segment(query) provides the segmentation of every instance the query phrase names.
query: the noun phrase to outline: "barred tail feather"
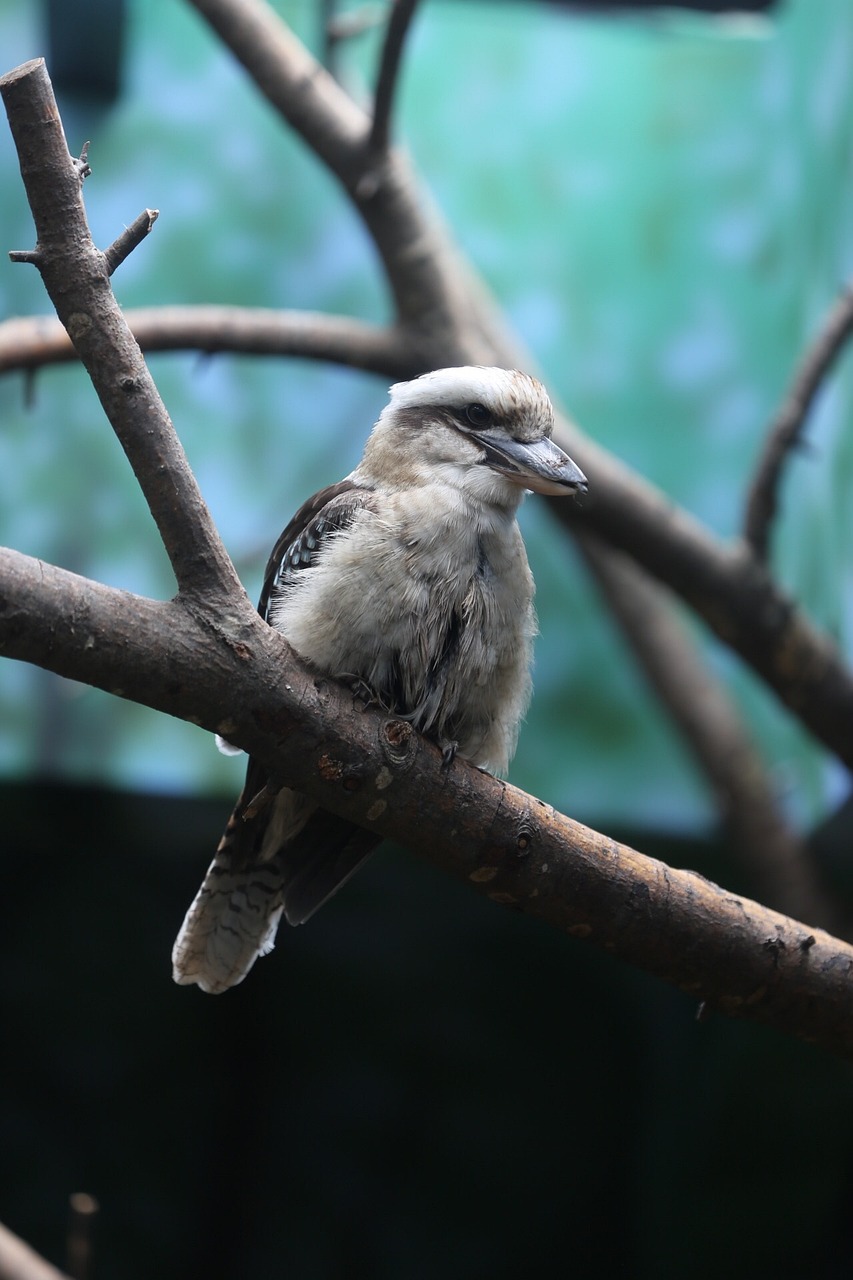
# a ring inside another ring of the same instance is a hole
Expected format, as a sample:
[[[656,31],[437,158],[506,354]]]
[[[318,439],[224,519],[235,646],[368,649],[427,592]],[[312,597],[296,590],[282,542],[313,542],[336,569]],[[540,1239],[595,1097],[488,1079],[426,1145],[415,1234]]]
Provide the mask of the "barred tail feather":
[[[281,867],[277,858],[249,867],[233,868],[229,850],[223,858],[217,853],[185,918],[172,951],[173,977],[178,984],[196,984],[207,993],[216,994],[242,982],[257,958],[272,950],[283,907]]]
[[[291,925],[303,923],[350,878],[377,844],[379,837],[337,816],[315,808],[304,795],[282,788],[270,802],[259,807],[252,803],[259,779],[251,761],[246,785],[203,882],[185,918],[172,951],[173,977],[177,984],[196,984],[206,993],[217,994],[243,981],[256,959],[272,950],[282,912]]]

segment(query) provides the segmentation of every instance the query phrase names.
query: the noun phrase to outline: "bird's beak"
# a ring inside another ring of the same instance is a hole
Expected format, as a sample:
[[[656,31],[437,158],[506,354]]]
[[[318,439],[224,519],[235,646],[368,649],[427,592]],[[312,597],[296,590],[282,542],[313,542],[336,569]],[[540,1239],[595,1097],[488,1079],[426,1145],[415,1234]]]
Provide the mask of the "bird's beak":
[[[570,457],[548,437],[534,442],[525,442],[479,433],[475,439],[486,451],[485,463],[520,486],[542,494],[561,495],[586,492],[588,488],[586,477]]]

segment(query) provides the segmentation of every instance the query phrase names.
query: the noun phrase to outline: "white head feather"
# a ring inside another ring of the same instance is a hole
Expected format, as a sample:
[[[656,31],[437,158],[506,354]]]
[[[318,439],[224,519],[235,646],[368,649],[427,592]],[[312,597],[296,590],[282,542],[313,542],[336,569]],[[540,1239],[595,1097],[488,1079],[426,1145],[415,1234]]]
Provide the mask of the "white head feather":
[[[469,403],[482,403],[499,419],[511,418],[515,434],[522,439],[532,439],[552,436],[554,421],[553,407],[545,389],[538,380],[521,371],[479,366],[459,366],[432,371],[408,382],[396,383],[390,387],[390,400],[381,417],[392,414],[398,410],[438,407],[462,407]]]

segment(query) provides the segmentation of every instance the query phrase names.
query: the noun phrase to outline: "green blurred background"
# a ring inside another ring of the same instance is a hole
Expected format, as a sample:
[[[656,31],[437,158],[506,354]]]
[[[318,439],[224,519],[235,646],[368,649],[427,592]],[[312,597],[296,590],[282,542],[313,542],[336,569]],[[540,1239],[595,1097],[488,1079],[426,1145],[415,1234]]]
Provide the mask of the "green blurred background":
[[[97,1275],[471,1277],[567,1274],[843,1276],[851,1273],[851,1082],[847,1069],[756,1029],[715,1022],[697,1029],[688,1000],[470,896],[400,852],[387,849],[308,929],[289,933],[243,988],[219,1002],[169,986],[168,948],[240,783],[241,763],[223,759],[200,730],[22,665],[0,665],[0,763],[9,886],[0,906],[2,1052],[0,1118],[0,1216],[61,1262],[63,1197],[82,1185],[103,1200]],[[548,386],[592,435],[725,537],[737,533],[751,468],[797,358],[853,265],[853,6],[849,0],[787,0],[761,16],[584,14],[531,0],[425,0],[410,39],[398,123],[429,190],[532,354]],[[370,245],[338,190],[272,114],[191,8],[174,0],[129,3],[118,97],[59,91],[71,150],[92,139],[86,201],[96,241],[104,246],[147,205],[161,209],[153,234],[113,278],[123,306],[213,302],[325,310],[384,320],[388,308]],[[707,788],[637,673],[565,538],[534,500],[522,512],[541,613],[534,698],[511,779],[567,812],[737,888],[750,887],[713,841],[714,814]],[[383,379],[306,362],[189,355],[152,356],[151,366],[229,550],[253,596],[271,543],[300,500],[352,468],[387,392]],[[166,598],[174,584],[143,501],[85,376],[72,367],[0,379],[0,539],[12,546],[109,583]],[[808,431],[811,449],[789,465],[774,558],[780,578],[847,650],[851,639],[851,359],[845,358],[820,398]],[[783,806],[806,829],[826,819],[844,799],[848,780],[732,659],[696,633],[762,745]],[[7,129],[0,130],[0,318],[49,311],[36,272],[1,260],[34,237]],[[110,21],[58,3],[50,64],[75,61],[75,39],[108,80]],[[45,12],[34,1],[0,0],[1,70],[48,51]],[[341,51],[340,75],[356,96],[367,100],[380,37],[373,31]],[[318,51],[321,7],[312,0],[278,0],[276,7]]]

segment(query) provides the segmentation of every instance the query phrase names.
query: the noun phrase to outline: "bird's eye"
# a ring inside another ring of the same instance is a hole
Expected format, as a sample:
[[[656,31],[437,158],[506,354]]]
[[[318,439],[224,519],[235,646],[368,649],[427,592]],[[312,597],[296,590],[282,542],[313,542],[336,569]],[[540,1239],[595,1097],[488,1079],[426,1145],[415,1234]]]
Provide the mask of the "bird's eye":
[[[479,430],[491,425],[492,421],[492,416],[489,410],[485,405],[475,402],[467,406],[465,410],[465,415],[468,422],[472,427]]]

